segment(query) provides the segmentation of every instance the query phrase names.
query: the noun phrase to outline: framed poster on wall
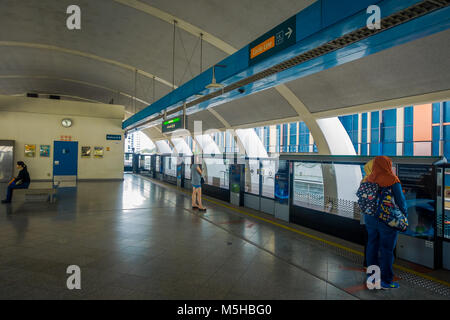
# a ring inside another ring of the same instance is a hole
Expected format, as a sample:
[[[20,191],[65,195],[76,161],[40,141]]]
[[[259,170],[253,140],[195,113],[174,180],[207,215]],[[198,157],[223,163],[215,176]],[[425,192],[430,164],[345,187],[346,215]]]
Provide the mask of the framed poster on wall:
[[[35,157],[36,149],[36,145],[26,144],[25,145],[25,157]]]
[[[40,145],[40,157],[50,157],[50,145]]]
[[[91,147],[89,146],[82,146],[81,149],[81,157],[84,158],[89,158],[91,155]]]
[[[104,148],[102,147],[94,147],[94,157],[97,158],[103,158],[104,152]]]

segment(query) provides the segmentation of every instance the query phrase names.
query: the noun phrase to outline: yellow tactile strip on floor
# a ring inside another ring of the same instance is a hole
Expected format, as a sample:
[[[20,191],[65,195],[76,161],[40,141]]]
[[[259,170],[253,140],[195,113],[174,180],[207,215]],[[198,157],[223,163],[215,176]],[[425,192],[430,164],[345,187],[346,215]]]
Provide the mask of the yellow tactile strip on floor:
[[[208,197],[203,197],[203,200],[253,218],[276,226],[298,234],[309,239],[314,240],[323,247],[331,250],[339,255],[347,258],[354,262],[362,264],[364,253],[329,240],[324,239],[319,237],[265,218],[245,211],[240,208],[236,207],[213,200]],[[397,264],[394,264],[394,268],[398,270],[397,274],[399,278],[415,286],[421,287],[440,295],[450,297],[450,283],[427,275]],[[154,183],[159,184],[165,187],[169,187],[185,194],[190,194],[190,192],[188,191],[166,183],[143,176]]]

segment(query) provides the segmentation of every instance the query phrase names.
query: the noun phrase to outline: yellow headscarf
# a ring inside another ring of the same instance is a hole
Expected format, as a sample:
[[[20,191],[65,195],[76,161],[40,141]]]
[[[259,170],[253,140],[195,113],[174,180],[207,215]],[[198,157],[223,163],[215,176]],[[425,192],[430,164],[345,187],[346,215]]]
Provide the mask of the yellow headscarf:
[[[367,163],[365,164],[364,168],[365,176],[363,180],[362,181],[362,182],[366,182],[368,177],[372,172],[373,167],[374,159],[371,160]]]

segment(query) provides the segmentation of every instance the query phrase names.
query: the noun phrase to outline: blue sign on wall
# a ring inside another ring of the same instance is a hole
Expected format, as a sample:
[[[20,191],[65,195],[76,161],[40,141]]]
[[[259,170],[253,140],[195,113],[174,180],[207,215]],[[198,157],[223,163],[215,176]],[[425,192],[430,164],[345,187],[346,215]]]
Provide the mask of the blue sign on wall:
[[[117,135],[107,134],[106,137],[107,140],[116,140],[120,141],[122,139],[122,135]]]
[[[289,19],[265,34],[254,41],[249,45],[249,65],[252,65],[267,58],[268,57],[296,43],[296,16],[294,16]]]

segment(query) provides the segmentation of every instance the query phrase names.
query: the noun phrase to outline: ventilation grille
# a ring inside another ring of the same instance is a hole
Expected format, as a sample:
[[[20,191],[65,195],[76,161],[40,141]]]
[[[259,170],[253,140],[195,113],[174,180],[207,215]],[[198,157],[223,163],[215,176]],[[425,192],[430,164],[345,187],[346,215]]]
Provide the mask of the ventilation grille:
[[[340,49],[379,33],[409,21],[420,17],[436,10],[441,9],[450,5],[450,0],[427,0],[405,9],[385,18],[381,19],[381,29],[377,29],[371,30],[366,27],[361,28],[304,53],[272,67],[235,83],[186,104],[186,108],[192,107],[201,103],[212,99],[257,81],[311,60]],[[166,112],[168,115],[182,111],[184,107],[178,107]],[[139,125],[147,124],[164,117],[160,115]]]

